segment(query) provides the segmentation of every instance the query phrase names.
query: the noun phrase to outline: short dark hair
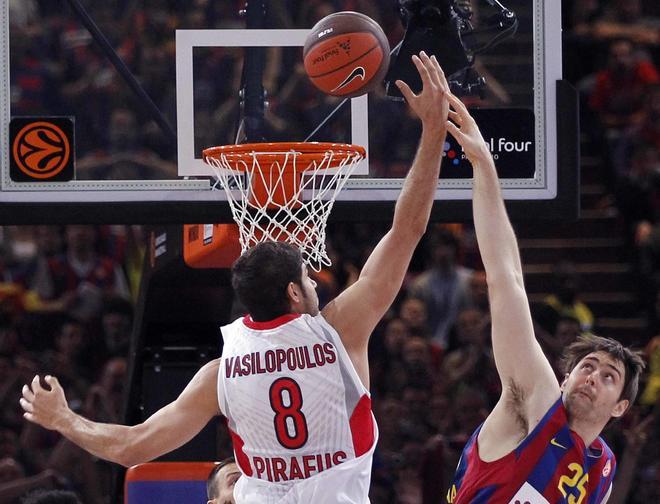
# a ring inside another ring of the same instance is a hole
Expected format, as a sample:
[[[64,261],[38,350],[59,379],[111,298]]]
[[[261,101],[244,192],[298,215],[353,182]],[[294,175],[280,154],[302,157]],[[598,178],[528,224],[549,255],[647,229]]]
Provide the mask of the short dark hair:
[[[232,267],[232,286],[239,300],[245,307],[254,321],[268,321],[288,313],[290,309],[290,301],[287,295],[287,288],[291,281],[301,286],[303,261],[300,249],[290,244],[282,242],[265,242],[256,245],[243,253],[234,263]]]
[[[52,490],[48,491],[44,490],[38,490],[29,494],[21,500],[21,504],[83,504],[75,492],[60,490]]]
[[[646,366],[640,352],[626,347],[614,339],[597,336],[593,334],[583,334],[573,343],[565,348],[562,358],[563,369],[565,373],[569,374],[582,359],[593,352],[605,352],[611,357],[623,363],[625,368],[624,387],[618,400],[628,400],[630,405],[633,404],[638,392],[640,374]]]
[[[235,463],[234,457],[229,457],[216,464],[209,474],[206,484],[207,493],[207,497],[209,500],[214,499],[218,497],[217,489],[217,485],[215,483],[215,478],[221,469],[226,466],[230,464]]]

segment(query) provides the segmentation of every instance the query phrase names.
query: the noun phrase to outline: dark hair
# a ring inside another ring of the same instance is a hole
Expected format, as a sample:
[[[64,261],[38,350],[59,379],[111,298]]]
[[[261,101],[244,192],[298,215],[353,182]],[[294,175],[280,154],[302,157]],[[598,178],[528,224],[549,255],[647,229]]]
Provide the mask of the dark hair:
[[[75,493],[70,491],[56,490],[46,491],[42,490],[38,490],[29,494],[21,500],[21,504],[83,504],[79,498]]]
[[[562,358],[563,369],[566,374],[570,373],[581,360],[592,352],[605,352],[611,357],[623,363],[625,369],[624,382],[624,386],[621,394],[618,400],[628,400],[630,405],[633,404],[638,392],[639,378],[645,364],[640,352],[632,350],[624,346],[619,342],[610,338],[601,337],[591,334],[585,334],[578,337],[576,341],[565,348]]]
[[[302,256],[298,248],[290,244],[282,242],[265,242],[256,245],[242,254],[235,262],[232,268],[232,285],[239,301],[243,304],[251,316],[255,321],[268,321],[288,313],[290,309],[290,303],[287,293],[287,287],[292,282],[302,285]]]
[[[230,464],[235,463],[234,457],[229,457],[216,464],[209,474],[206,484],[207,494],[207,498],[210,500],[218,497],[217,490],[217,486],[215,483],[215,478],[221,469],[226,466]]]

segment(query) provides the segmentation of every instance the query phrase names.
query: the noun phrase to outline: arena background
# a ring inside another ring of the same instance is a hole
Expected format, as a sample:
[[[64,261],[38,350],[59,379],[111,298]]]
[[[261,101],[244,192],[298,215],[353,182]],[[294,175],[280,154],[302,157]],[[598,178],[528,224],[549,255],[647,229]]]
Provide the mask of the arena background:
[[[90,456],[54,434],[23,422],[18,401],[21,386],[37,373],[58,375],[74,408],[86,416],[104,422],[137,422],[174,397],[201,364],[218,355],[219,327],[237,314],[226,271],[189,270],[181,260],[180,226],[101,225],[5,226],[0,229],[0,502],[18,502],[15,489],[62,488],[75,490],[86,504],[120,502],[122,470]],[[544,351],[556,366],[559,349],[583,330],[615,338],[644,350],[649,364],[634,411],[604,432],[620,462],[612,503],[659,503],[660,476],[658,406],[660,371],[659,281],[660,83],[657,66],[660,25],[657,2],[636,0],[562,2],[564,77],[578,89],[580,98],[580,219],[575,221],[513,223],[519,238],[527,288]],[[370,352],[374,409],[382,433],[374,461],[371,497],[372,503],[441,503],[464,442],[492,407],[500,392],[489,345],[485,284],[472,227],[466,223],[433,224],[416,253],[401,294],[372,337]],[[10,0],[12,40],[11,106],[13,115],[38,115],[48,111],[85,110],[75,125],[94,133],[78,144],[78,171],[103,179],[172,177],[177,153],[161,136],[63,2]],[[221,28],[237,26],[240,2],[121,1],[112,3],[89,0],[85,5],[166,116],[174,116],[175,81],[170,39],[159,35],[174,27]],[[321,304],[352,282],[372,247],[387,229],[388,223],[331,223],[328,240],[334,266],[317,274]],[[280,24],[306,28],[331,11],[359,10],[378,20],[393,41],[402,37],[400,22],[390,1],[271,1],[269,6]],[[232,452],[223,422],[214,422],[191,444],[165,458],[171,460],[222,459]],[[505,91],[488,90],[491,102],[525,102],[525,88],[506,81],[517,61],[507,53],[485,56],[484,64]],[[433,305],[429,291],[430,271],[439,266],[460,271],[471,279],[460,293],[439,285],[463,300],[453,307]],[[213,66],[200,97],[206,99],[209,124],[221,124],[233,105],[225,93],[222,66]],[[379,164],[385,174],[404,171],[414,152],[416,134],[411,130]],[[135,45],[136,29],[150,34],[148,46]]]

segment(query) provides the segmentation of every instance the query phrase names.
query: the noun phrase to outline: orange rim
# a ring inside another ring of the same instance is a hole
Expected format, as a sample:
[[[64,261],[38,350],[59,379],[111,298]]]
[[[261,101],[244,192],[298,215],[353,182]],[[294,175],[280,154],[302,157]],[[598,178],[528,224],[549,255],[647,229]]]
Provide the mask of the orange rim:
[[[366,151],[364,147],[348,144],[321,142],[274,142],[270,143],[254,143],[218,146],[205,149],[202,154],[205,160],[209,159],[224,160],[230,165],[233,170],[242,171],[252,166],[251,160],[256,153],[258,160],[268,163],[284,163],[288,156],[291,160],[291,152],[297,153],[295,157],[297,169],[304,171],[313,167],[312,163],[322,161],[328,152],[333,152],[331,162],[323,164],[322,169],[335,168],[341,165],[347,156],[358,155],[362,158],[366,157]],[[287,163],[284,169],[292,167],[291,163]]]

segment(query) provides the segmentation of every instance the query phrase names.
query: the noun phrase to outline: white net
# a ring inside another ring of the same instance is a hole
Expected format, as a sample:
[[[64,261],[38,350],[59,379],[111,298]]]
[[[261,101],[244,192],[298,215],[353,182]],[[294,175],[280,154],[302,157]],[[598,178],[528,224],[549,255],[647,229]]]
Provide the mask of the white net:
[[[358,162],[364,158],[364,149],[334,143],[329,147],[310,152],[310,144],[298,144],[306,147],[303,152],[290,144],[268,144],[268,151],[246,150],[239,154],[230,151],[205,153],[205,160],[212,167],[217,178],[215,189],[219,185],[225,192],[234,220],[238,224],[242,252],[263,241],[286,241],[299,247],[306,264],[316,271],[332,264],[326,252],[326,224],[337,195],[341,191]]]

